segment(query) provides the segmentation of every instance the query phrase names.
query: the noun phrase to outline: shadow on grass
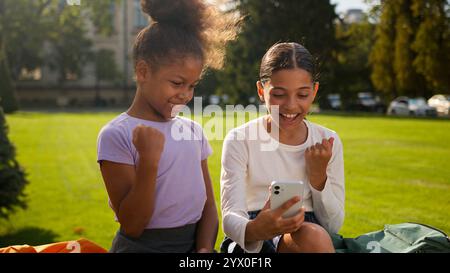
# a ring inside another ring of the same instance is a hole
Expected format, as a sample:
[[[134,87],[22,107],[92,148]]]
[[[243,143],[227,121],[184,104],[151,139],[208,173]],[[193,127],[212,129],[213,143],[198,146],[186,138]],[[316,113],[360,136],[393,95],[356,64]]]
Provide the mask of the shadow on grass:
[[[59,235],[50,230],[43,229],[38,227],[26,227],[14,232],[2,235],[0,235],[0,247],[6,247],[14,245],[21,245],[26,244],[31,246],[35,246],[47,244],[51,243],[56,242],[56,239]]]

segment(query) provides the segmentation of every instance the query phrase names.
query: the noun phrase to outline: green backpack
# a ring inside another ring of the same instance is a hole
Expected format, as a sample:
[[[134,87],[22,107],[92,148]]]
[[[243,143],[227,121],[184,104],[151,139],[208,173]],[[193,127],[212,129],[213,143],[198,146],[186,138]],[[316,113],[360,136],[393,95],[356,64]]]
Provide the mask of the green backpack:
[[[426,225],[415,223],[403,223],[394,225],[385,225],[384,230],[377,231],[361,235],[355,238],[344,238],[340,235],[336,234],[331,235],[335,249],[337,253],[450,253],[450,241],[448,236],[443,232],[435,228]]]

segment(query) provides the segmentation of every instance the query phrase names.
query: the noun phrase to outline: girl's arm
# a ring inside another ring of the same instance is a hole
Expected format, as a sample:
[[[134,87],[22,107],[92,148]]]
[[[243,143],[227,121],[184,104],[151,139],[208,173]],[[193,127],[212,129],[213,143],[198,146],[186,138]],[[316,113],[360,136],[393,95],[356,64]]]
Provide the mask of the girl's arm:
[[[222,153],[221,188],[221,196],[223,227],[225,234],[235,242],[241,246],[247,252],[254,253],[258,253],[261,249],[263,245],[263,240],[270,239],[280,234],[296,231],[303,221],[304,216],[304,212],[301,212],[295,216],[287,219],[282,218],[281,215],[297,201],[293,199],[277,210],[270,210],[269,202],[254,220],[248,220],[246,194],[246,179],[249,154],[245,142],[240,140],[246,138],[239,131],[234,130],[229,133],[224,141]]]
[[[212,252],[214,248],[217,237],[218,229],[218,216],[215,202],[214,195],[211,179],[208,168],[207,161],[205,158],[201,163],[205,185],[206,190],[207,198],[203,211],[202,216],[198,224],[197,230],[196,247],[197,252]]]
[[[322,226],[330,233],[337,233],[343,224],[344,218],[345,188],[344,172],[343,149],[341,140],[337,135],[333,135],[333,139],[323,140],[321,144],[309,148],[305,154],[307,172],[310,180],[314,212]]]
[[[116,163],[108,161],[102,161],[101,166],[102,175],[114,210],[120,223],[123,232],[128,236],[136,238],[140,236],[151,218],[154,206],[154,198],[157,169],[157,165],[145,159],[141,158],[136,167],[129,165]]]
[[[136,166],[116,163],[109,161],[102,161],[100,166],[103,178],[114,210],[125,234],[131,237],[139,237],[150,220],[154,209],[154,203],[155,187],[159,161],[164,145],[164,135],[156,129],[140,125],[133,130],[133,142],[139,154],[139,160]]]

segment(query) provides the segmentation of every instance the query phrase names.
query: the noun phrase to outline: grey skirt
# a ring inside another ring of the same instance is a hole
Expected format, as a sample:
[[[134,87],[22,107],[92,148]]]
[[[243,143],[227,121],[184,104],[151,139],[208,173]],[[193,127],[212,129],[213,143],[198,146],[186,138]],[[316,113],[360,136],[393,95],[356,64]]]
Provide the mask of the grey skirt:
[[[190,224],[185,226],[173,228],[161,229],[145,229],[142,235],[137,238],[132,238],[126,235],[120,229],[117,233],[112,243],[112,246],[109,252],[112,253],[187,253],[195,251],[195,242],[196,224]]]

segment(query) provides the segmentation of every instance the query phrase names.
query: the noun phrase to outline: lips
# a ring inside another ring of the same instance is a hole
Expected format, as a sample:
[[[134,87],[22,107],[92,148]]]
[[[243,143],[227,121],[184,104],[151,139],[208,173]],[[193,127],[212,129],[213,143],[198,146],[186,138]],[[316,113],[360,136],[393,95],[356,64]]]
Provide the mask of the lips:
[[[283,120],[290,121],[290,122],[296,120],[300,115],[299,113],[295,114],[290,114],[280,113],[280,115]]]

